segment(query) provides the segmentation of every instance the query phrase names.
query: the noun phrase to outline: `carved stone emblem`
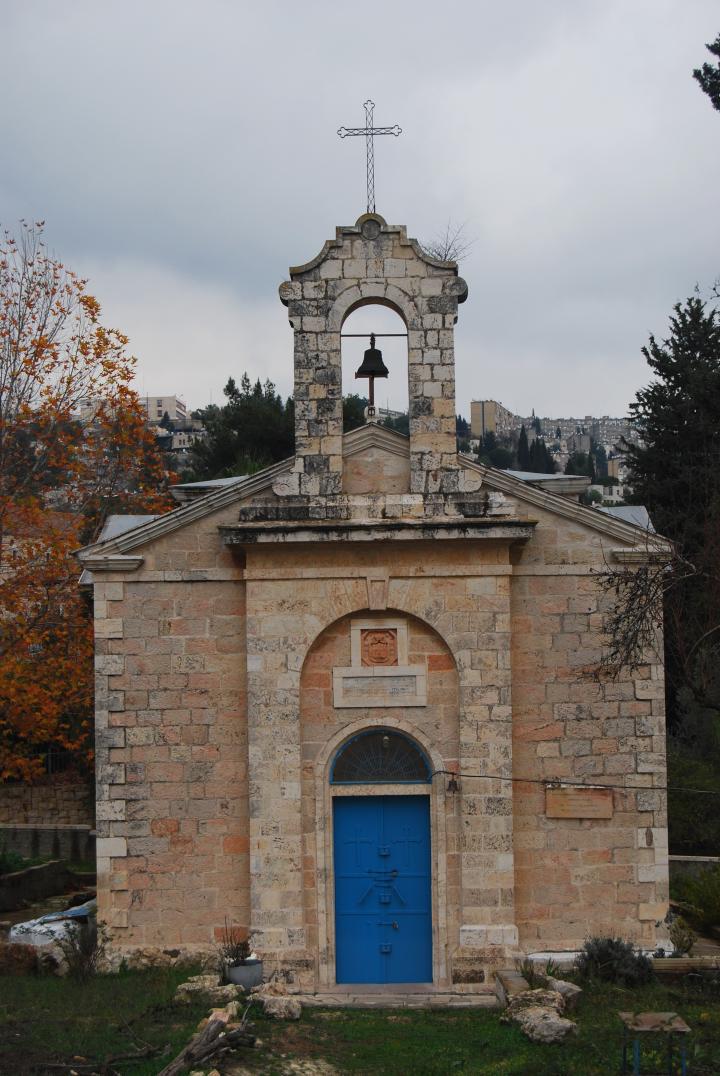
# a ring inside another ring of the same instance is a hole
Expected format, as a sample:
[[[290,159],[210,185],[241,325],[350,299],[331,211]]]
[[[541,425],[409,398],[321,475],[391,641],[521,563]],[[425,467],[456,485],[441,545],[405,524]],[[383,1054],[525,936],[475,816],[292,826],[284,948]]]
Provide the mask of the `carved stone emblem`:
[[[363,629],[361,633],[361,666],[398,666],[398,652],[397,633],[396,629]]]

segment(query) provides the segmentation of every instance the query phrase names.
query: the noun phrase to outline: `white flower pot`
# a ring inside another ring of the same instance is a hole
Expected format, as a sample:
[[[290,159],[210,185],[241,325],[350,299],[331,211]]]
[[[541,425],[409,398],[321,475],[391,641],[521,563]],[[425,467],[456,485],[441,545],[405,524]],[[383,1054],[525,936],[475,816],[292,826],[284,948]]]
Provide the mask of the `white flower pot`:
[[[225,977],[228,982],[241,986],[247,991],[258,985],[262,982],[263,974],[263,965],[262,960],[250,959],[245,964],[231,965],[225,965]]]

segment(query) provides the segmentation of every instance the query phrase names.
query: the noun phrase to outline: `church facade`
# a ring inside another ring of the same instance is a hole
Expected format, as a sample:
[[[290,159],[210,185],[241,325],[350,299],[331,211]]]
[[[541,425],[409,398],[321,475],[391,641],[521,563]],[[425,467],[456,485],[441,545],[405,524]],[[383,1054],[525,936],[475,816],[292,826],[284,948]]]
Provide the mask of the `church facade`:
[[[280,969],[296,990],[326,991],[359,984],[423,983],[428,990],[483,991],[492,971],[522,953],[576,949],[589,934],[617,933],[651,948],[668,898],[663,668],[652,660],[618,681],[601,681],[589,674],[602,656],[602,611],[596,573],[609,563],[643,561],[647,536],[638,528],[456,453],[453,327],[468,290],[454,263],[435,261],[399,228],[368,214],[343,229],[279,288],[294,334],[296,456],[256,474],[230,483],[84,549],[79,556],[95,597],[98,900],[116,952],[208,950],[228,920],[250,930],[268,970]],[[340,335],[344,321],[359,305],[386,304],[402,316],[408,331],[409,439],[373,423],[343,435]]]

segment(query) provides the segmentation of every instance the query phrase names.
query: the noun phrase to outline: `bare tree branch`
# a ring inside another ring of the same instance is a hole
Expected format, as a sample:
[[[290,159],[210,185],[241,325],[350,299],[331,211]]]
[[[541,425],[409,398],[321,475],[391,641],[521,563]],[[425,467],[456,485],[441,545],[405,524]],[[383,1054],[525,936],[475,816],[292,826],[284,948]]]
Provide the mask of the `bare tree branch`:
[[[440,261],[459,262],[465,257],[474,244],[475,239],[469,239],[465,233],[466,223],[454,224],[449,218],[447,225],[430,240],[422,243],[423,249],[432,257]]]

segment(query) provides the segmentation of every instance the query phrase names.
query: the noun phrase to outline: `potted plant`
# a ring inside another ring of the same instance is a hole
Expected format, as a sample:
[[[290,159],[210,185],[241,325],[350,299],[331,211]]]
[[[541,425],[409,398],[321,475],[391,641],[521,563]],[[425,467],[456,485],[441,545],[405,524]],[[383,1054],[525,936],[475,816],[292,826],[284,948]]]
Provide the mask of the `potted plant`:
[[[263,976],[263,967],[262,960],[252,956],[251,940],[256,932],[247,932],[231,924],[226,919],[219,946],[220,950],[224,974],[227,981],[243,987],[247,991],[261,983]]]

